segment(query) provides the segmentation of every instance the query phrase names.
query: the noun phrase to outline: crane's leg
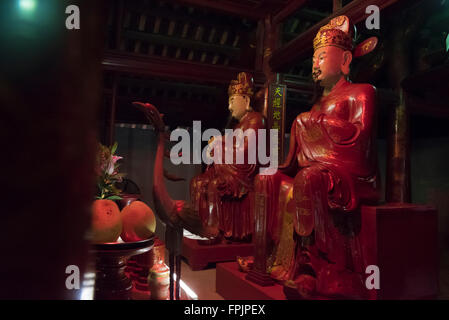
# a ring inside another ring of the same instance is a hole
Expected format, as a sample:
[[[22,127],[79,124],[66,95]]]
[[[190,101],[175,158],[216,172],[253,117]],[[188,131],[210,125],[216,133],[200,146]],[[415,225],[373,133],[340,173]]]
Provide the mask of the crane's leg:
[[[181,269],[181,257],[182,256],[179,255],[175,256],[176,270],[176,287],[175,285],[176,291],[176,300],[180,300],[180,289]]]
[[[170,296],[170,300],[174,300],[174,275],[175,267],[174,269],[175,262],[174,264],[175,257],[174,255],[170,250],[169,255],[169,263],[170,275],[169,290]]]
[[[179,300],[180,296],[180,288],[181,266],[181,253],[183,234],[183,228],[179,226],[174,226],[167,225],[166,230],[165,237],[166,247],[169,252],[170,283],[170,301],[175,299]],[[174,281],[174,275],[176,272],[176,283],[176,287]]]

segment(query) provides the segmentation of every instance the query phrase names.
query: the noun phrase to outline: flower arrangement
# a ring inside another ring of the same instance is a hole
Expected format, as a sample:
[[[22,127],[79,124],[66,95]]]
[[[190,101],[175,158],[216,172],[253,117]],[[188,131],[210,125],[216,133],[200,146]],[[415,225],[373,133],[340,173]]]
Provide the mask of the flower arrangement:
[[[109,147],[99,144],[99,150],[97,156],[97,187],[98,189],[96,199],[120,200],[122,199],[119,195],[122,191],[115,185],[123,180],[124,174],[118,172],[118,167],[121,165],[117,162],[123,158],[115,155],[118,145],[116,141],[113,146]]]

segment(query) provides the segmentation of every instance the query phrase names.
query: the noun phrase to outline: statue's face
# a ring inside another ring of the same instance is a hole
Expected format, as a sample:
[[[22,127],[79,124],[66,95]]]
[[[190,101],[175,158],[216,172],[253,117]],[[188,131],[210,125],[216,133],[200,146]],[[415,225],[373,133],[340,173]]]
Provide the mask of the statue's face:
[[[234,118],[238,120],[240,120],[246,113],[249,106],[250,100],[249,96],[243,95],[232,95],[229,99],[229,110]]]
[[[345,75],[349,73],[349,66],[352,59],[352,55],[351,52],[342,49],[338,47],[332,46],[325,47],[321,47],[314,52],[313,61],[312,74],[314,82],[320,81],[322,87],[330,86],[334,84],[340,79],[342,75]]]

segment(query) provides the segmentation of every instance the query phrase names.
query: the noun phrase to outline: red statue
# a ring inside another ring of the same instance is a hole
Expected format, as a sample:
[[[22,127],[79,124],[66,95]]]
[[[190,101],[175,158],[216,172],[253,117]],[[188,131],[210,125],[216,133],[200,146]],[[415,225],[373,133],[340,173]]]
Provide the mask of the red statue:
[[[245,157],[244,164],[225,164],[224,152],[222,164],[215,164],[209,165],[204,173],[192,179],[190,187],[191,197],[195,210],[198,210],[204,224],[209,225],[218,223],[218,227],[221,233],[226,239],[239,240],[250,240],[254,228],[253,201],[253,182],[259,168],[258,163],[248,163],[248,142],[246,138],[242,147]],[[250,104],[254,94],[253,78],[250,74],[243,72],[238,75],[238,80],[232,80],[228,90],[229,100],[229,109],[232,115],[238,122],[232,129],[240,129],[244,132],[248,129],[253,129],[257,140],[257,129],[265,129],[265,121],[261,113],[253,111]],[[221,137],[222,147],[225,151],[225,137]],[[234,142],[233,147],[237,151],[238,146]]]
[[[320,29],[314,40],[313,80],[323,88],[323,93],[309,112],[301,113],[292,124],[289,153],[285,162],[274,176],[257,176],[255,184],[257,193],[267,195],[267,234],[276,247],[269,258],[269,269],[273,278],[284,282],[286,295],[293,293],[302,298],[329,297],[357,298],[364,296],[364,274],[362,253],[357,233],[360,226],[358,210],[361,204],[378,202],[378,191],[376,141],[376,123],[375,88],[368,84],[352,84],[347,78],[353,54],[352,27],[347,16],[338,16]],[[360,56],[374,49],[378,39],[371,38],[354,51],[355,56]]]
[[[153,176],[153,195],[156,212],[159,217],[166,225],[166,245],[169,252],[170,268],[170,299],[179,299],[180,293],[181,262],[180,258],[183,228],[194,234],[208,238],[219,238],[220,234],[235,240],[248,239],[254,227],[254,220],[250,193],[253,189],[253,180],[257,172],[258,164],[249,164],[248,159],[248,142],[245,138],[242,145],[233,145],[235,149],[243,149],[245,161],[241,164],[214,164],[208,167],[205,173],[194,179],[191,184],[192,203],[172,199],[168,193],[165,185],[164,176],[169,177],[163,168],[163,160],[165,153],[165,142],[167,138],[164,131],[165,127],[162,116],[154,106],[148,103],[135,102],[134,105],[142,110],[150,122],[154,125],[158,138],[158,144]],[[261,114],[253,111],[250,105],[250,100],[254,93],[253,79],[248,73],[239,73],[237,81],[232,81],[229,90],[229,107],[233,117],[240,121],[234,129],[254,129],[257,139],[257,129],[265,127],[264,120]],[[224,149],[226,145],[226,138],[217,138],[215,143],[222,140]],[[174,274],[176,268],[177,279],[174,287]],[[227,162],[224,156],[223,163]]]

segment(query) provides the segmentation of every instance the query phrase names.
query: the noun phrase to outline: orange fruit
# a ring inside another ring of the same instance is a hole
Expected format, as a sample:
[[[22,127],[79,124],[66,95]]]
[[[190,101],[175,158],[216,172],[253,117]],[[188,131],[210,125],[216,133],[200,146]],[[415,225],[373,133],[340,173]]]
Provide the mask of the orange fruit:
[[[111,200],[100,199],[94,201],[92,209],[92,242],[97,243],[101,243],[116,242],[122,231],[122,222],[120,210],[115,202]]]
[[[126,242],[131,242],[144,240],[150,238],[154,234],[156,227],[156,219],[154,214],[151,208],[147,206],[144,202],[140,201],[135,201],[122,209],[122,215],[123,229],[121,235],[122,240]]]

